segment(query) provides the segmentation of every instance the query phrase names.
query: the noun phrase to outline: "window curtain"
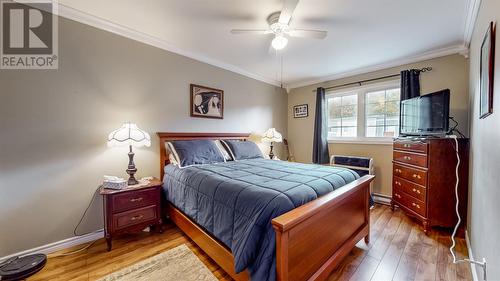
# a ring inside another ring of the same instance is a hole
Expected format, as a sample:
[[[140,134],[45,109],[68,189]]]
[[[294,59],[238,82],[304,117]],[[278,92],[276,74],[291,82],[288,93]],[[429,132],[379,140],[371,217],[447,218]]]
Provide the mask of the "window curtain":
[[[328,133],[327,122],[327,108],[325,94],[325,88],[319,87],[316,91],[316,105],[315,118],[314,129],[313,152],[313,163],[318,164],[329,164],[329,154],[327,137]]]
[[[410,69],[412,70],[407,70],[401,71],[401,101],[404,100],[420,96],[420,70],[414,69]]]

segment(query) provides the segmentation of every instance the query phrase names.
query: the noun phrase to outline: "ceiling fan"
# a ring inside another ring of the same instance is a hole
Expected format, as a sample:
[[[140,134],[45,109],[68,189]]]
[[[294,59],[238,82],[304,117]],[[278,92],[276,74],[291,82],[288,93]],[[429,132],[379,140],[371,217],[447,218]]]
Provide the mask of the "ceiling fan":
[[[276,50],[280,50],[287,46],[288,40],[287,36],[294,37],[324,39],[327,35],[327,31],[303,29],[290,28],[290,22],[294,11],[299,1],[300,0],[284,0],[283,8],[281,11],[275,12],[268,16],[267,21],[269,25],[269,29],[232,29],[231,34],[250,34],[259,35],[274,34],[274,38],[271,43],[272,48]]]

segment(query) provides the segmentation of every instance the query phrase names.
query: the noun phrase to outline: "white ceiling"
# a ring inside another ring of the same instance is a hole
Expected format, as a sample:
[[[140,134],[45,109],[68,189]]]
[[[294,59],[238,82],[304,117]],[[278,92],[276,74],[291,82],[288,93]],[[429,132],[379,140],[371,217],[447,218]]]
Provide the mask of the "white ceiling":
[[[283,82],[289,87],[309,84],[366,70],[389,65],[391,62],[409,60],[413,58],[435,56],[457,52],[463,49],[467,36],[467,21],[470,16],[470,0],[301,0],[298,5],[292,18],[291,27],[328,30],[328,37],[324,40],[290,38],[288,46],[283,50]],[[97,25],[107,25],[107,30],[131,30],[131,34],[141,33],[139,37],[170,50],[244,74],[274,84],[280,80],[279,56],[269,52],[269,45],[273,35],[231,35],[229,31],[234,28],[267,28],[266,17],[273,12],[281,10],[282,4],[281,0],[131,0],[59,0],[61,15],[69,14],[74,19]]]

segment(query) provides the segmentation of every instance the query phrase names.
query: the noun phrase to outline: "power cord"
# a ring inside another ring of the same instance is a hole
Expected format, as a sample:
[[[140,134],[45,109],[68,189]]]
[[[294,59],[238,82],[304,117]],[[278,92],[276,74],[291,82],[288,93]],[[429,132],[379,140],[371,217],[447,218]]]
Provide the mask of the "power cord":
[[[456,124],[449,130],[449,133],[453,134],[455,131],[461,138],[465,138],[465,135],[460,132],[460,130],[458,130],[458,127],[459,123],[454,119],[455,118],[451,116],[448,118]]]
[[[75,227],[73,231],[74,236],[78,237],[101,232],[100,231],[100,230],[88,232],[83,234],[78,234],[77,231],[78,228],[81,224],[86,216],[87,213],[90,208],[94,202],[97,196],[100,189],[100,187],[98,187],[94,192],[90,202],[82,215],[79,221]],[[47,256],[52,258],[57,257],[67,256],[79,253],[90,248],[91,247],[95,244],[97,240],[95,240],[83,247],[74,251],[69,252],[65,253],[49,255]]]
[[[460,160],[458,140],[456,135],[449,135],[450,138],[454,139],[455,145],[454,149],[456,153],[457,159],[457,163],[455,171],[456,176],[455,193],[456,204],[455,207],[455,211],[458,218],[457,224],[455,226],[453,232],[451,236],[452,244],[449,250],[453,258],[453,263],[456,264],[460,263],[467,262],[481,266],[483,269],[483,280],[486,280],[486,262],[484,258],[482,262],[477,261],[473,259],[465,259],[457,260],[456,253],[455,255],[454,249],[456,245],[455,236],[459,226],[461,222],[461,217],[459,211],[459,197],[458,193],[459,183],[459,172]]]

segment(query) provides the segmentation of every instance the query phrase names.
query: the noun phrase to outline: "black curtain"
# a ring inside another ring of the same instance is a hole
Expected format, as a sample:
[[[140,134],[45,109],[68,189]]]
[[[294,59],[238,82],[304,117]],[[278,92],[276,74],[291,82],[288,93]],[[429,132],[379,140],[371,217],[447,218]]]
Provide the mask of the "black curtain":
[[[313,163],[318,164],[325,164],[329,163],[329,154],[327,136],[328,132],[327,125],[327,110],[325,94],[325,89],[320,87],[316,91],[316,108],[314,128],[313,153]]]
[[[414,69],[410,69],[412,70],[407,70],[401,71],[401,101],[404,100],[420,96],[420,70]]]

